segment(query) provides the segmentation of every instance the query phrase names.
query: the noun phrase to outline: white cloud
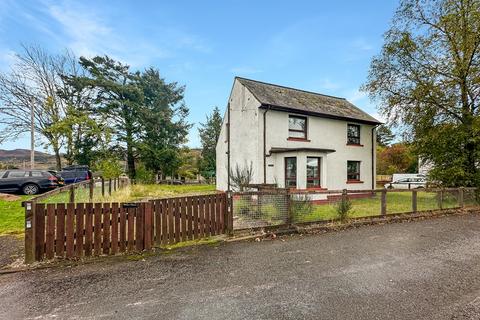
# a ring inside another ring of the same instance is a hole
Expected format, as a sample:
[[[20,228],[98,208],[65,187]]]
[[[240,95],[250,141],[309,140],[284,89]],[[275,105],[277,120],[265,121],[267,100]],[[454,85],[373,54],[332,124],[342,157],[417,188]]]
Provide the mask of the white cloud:
[[[180,50],[191,50],[203,53],[211,53],[211,48],[201,39],[196,36],[171,27],[165,28],[157,27],[155,33],[161,35],[160,39],[152,40],[152,34],[135,34],[135,29],[128,30],[129,34],[124,34],[121,29],[116,28],[112,21],[108,21],[108,12],[97,12],[91,6],[87,7],[78,2],[68,1],[46,2],[44,10],[54,21],[60,25],[62,33],[68,38],[63,43],[67,42],[67,46],[78,55],[88,56],[101,55],[107,55],[124,62],[136,68],[144,67],[157,59],[173,58]]]

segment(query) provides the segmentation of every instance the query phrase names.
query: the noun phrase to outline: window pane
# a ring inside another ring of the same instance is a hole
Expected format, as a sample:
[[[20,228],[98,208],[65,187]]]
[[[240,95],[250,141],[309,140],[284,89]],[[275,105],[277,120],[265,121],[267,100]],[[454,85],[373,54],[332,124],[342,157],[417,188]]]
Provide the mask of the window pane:
[[[285,183],[286,187],[296,187],[296,179],[297,167],[296,158],[294,157],[288,157],[290,158],[285,158]]]
[[[26,172],[24,171],[11,171],[10,173],[9,171],[8,177],[11,178],[20,177],[24,177],[26,176]]]
[[[38,171],[32,171],[31,176],[34,177],[40,177],[44,176],[42,174],[42,172]]]
[[[289,130],[296,130],[305,131],[306,127],[306,119],[304,118],[294,117],[290,116],[289,119]]]
[[[289,131],[289,137],[294,138],[305,138],[306,136],[304,132],[293,131]]]
[[[315,180],[315,179],[313,180],[308,180],[307,183],[307,188],[312,188],[321,186],[320,185],[320,180]]]
[[[320,185],[320,167],[319,169],[320,158],[316,157],[307,157],[307,187],[319,187]]]
[[[347,180],[360,180],[360,162],[358,161],[348,161],[347,164]]]
[[[347,143],[352,144],[360,144],[360,126],[358,125],[348,124],[347,129]]]
[[[296,158],[286,158],[286,175],[288,178],[292,178],[296,177]]]
[[[4,178],[3,177],[6,171],[0,171],[0,178]]]

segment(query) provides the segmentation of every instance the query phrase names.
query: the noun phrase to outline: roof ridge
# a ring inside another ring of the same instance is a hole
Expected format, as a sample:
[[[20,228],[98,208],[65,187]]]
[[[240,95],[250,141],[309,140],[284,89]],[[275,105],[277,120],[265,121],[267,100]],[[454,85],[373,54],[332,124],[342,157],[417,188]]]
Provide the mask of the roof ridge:
[[[318,95],[326,97],[348,101],[346,98],[329,95],[324,94],[312,91],[290,87],[282,85],[275,84],[257,80],[251,79],[246,78],[238,76],[235,76],[235,79],[238,79],[250,81],[262,84],[278,87],[292,90],[304,92],[306,93]]]

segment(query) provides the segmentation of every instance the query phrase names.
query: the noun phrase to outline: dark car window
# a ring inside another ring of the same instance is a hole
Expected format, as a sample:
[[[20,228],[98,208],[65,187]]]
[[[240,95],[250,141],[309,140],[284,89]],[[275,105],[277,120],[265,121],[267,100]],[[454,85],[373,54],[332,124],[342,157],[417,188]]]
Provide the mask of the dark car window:
[[[32,177],[42,177],[45,176],[41,173],[43,172],[37,171],[32,171],[31,174]]]
[[[73,171],[63,171],[65,172],[60,172],[61,177],[64,178],[74,178],[75,176],[75,172]]]
[[[25,171],[10,171],[8,174],[8,178],[19,178],[28,176],[27,172]]]

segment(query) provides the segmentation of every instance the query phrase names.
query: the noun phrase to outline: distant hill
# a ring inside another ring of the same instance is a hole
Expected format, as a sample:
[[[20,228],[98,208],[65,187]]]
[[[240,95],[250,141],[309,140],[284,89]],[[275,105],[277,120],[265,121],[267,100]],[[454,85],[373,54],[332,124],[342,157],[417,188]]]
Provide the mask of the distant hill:
[[[18,149],[10,150],[0,149],[0,163],[5,164],[16,166],[20,168],[22,167],[24,162],[27,162],[28,166],[30,159],[30,149]],[[35,162],[38,166],[38,168],[42,168],[46,169],[55,166],[55,156],[44,152],[35,151]]]

